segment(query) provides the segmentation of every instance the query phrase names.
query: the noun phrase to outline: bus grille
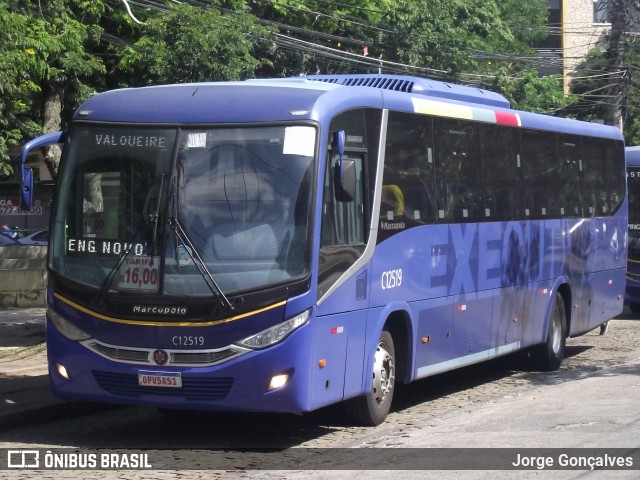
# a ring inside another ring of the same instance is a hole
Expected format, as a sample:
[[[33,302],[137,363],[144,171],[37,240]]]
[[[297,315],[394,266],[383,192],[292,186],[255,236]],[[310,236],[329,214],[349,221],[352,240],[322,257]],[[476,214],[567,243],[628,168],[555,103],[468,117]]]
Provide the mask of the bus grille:
[[[338,76],[314,77],[313,80],[329,83],[340,84],[346,86],[365,86],[389,90],[404,92],[411,92],[413,88],[414,82],[408,80],[389,77],[360,77],[356,76],[352,77],[343,77],[339,75]]]
[[[166,350],[169,355],[169,361],[164,365],[179,366],[212,366],[239,356],[249,351],[232,345],[222,349],[216,350],[197,351],[181,350]],[[153,360],[153,349],[133,349],[128,347],[124,347],[105,344],[92,339],[82,342],[84,346],[106,358],[119,362],[128,363],[150,365],[157,365]]]
[[[233,377],[225,377],[215,378],[182,376],[182,388],[143,387],[138,384],[138,378],[137,374],[107,372],[93,370],[94,376],[101,388],[114,395],[133,397],[139,397],[143,395],[156,395],[180,397],[190,400],[220,400],[225,398],[229,392],[234,382]]]
[[[127,362],[137,362],[148,363],[149,355],[149,351],[139,350],[133,350],[108,346],[97,342],[92,342],[91,347],[104,355],[117,360],[121,360]]]
[[[230,357],[236,356],[238,352],[230,348],[224,351],[204,352],[197,352],[193,353],[187,352],[177,352],[171,353],[171,364],[175,365],[178,364],[184,365],[203,364],[216,364]]]

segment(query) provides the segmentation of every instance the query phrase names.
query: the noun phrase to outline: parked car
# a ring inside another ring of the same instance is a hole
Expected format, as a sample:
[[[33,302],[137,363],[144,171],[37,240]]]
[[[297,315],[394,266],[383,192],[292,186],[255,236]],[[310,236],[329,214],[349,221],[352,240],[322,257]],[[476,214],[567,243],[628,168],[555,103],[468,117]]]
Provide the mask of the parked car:
[[[43,231],[37,231],[30,234],[22,238],[18,239],[18,243],[26,245],[48,245],[49,233],[48,229]]]
[[[19,242],[5,235],[0,234],[0,247],[11,246],[17,246],[21,245]]]

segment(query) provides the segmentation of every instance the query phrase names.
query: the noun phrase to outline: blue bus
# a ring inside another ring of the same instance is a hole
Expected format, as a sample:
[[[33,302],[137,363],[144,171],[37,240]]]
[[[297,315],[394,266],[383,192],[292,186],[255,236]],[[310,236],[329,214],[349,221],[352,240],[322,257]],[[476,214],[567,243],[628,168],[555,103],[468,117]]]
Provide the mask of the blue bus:
[[[627,176],[627,180],[629,211],[628,240],[627,278],[625,296],[625,301],[633,313],[640,313],[640,146],[626,147]]]
[[[558,369],[563,359],[566,339],[592,330],[620,313],[623,309],[627,244],[627,215],[624,142],[617,128],[512,110],[506,98],[485,90],[414,77],[368,74],[172,85],[117,90],[95,95],[77,109],[67,131],[48,134],[24,145],[22,159],[32,148],[64,143],[51,222],[48,266],[47,343],[52,391],[61,398],[153,406],[170,413],[180,409],[302,413],[340,402],[358,423],[377,426],[387,417],[397,385],[525,349],[541,369]],[[23,166],[22,202],[30,203],[30,172]]]

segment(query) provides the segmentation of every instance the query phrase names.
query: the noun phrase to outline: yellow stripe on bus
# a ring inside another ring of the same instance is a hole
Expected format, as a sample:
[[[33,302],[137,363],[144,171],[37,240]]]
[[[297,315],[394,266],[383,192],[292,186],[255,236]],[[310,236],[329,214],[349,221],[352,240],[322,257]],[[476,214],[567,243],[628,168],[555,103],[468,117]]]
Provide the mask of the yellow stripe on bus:
[[[459,105],[418,98],[413,97],[412,100],[415,112],[421,114],[427,114],[446,117],[465,119],[472,120],[473,118],[473,113],[471,108]]]
[[[54,293],[54,297],[66,304],[78,310],[95,317],[106,321],[123,324],[143,326],[176,327],[198,327],[209,326],[232,322],[256,314],[286,305],[286,301],[282,301],[270,306],[266,307],[242,314],[227,318],[208,322],[164,322],[142,321],[127,320],[106,316],[90,310],[70,300],[63,297],[59,293]]]

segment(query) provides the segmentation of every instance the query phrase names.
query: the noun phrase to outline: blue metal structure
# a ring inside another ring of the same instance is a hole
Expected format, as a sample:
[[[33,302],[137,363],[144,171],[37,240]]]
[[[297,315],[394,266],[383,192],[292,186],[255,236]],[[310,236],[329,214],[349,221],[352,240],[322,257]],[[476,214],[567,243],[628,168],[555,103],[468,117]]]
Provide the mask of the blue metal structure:
[[[57,396],[107,402],[226,411],[306,412],[344,400],[355,418],[366,424],[382,423],[389,410],[395,385],[530,347],[541,368],[559,368],[566,338],[599,326],[622,311],[626,264],[627,214],[623,139],[616,128],[510,110],[507,99],[487,91],[418,78],[381,75],[338,75],[122,89],[95,95],[78,108],[64,137],[64,154],[51,226],[47,337],[52,389]]]

